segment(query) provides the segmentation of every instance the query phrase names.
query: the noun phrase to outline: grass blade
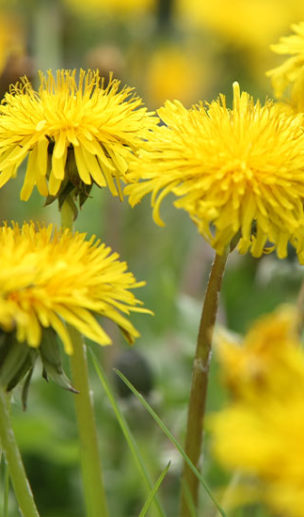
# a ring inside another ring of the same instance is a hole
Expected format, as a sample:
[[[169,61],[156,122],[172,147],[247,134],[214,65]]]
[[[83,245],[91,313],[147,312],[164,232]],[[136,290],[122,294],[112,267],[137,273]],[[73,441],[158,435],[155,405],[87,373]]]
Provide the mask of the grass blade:
[[[142,477],[146,488],[149,494],[153,488],[153,484],[144,463],[137,445],[124,416],[120,410],[118,405],[107,381],[104,373],[93,351],[89,347],[89,349],[96,372],[108,398],[118,422],[124,435],[138,470]],[[165,513],[157,497],[154,497],[154,503],[160,517],[166,517]]]
[[[139,517],[145,517],[147,512],[149,509],[158,490],[160,486],[170,467],[171,462],[169,462],[157,480],[146,501],[140,513]]]
[[[199,471],[194,465],[185,453],[184,449],[151,407],[144,398],[134,387],[122,373],[118,370],[114,369],[115,372],[121,379],[129,388],[146,409],[162,430],[168,438],[175,446],[189,466],[194,473],[197,477],[204,488],[209,497],[215,506],[222,517],[227,517],[223,509],[216,500],[206,482]]]

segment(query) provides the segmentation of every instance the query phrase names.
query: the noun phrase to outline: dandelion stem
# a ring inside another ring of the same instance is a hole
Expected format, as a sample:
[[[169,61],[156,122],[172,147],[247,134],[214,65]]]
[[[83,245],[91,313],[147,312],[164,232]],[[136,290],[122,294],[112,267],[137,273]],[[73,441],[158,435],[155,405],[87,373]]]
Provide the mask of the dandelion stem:
[[[74,396],[76,412],[81,448],[81,459],[85,498],[87,510],[87,517],[109,517],[103,479],[102,467],[100,457],[92,398],[90,392],[86,348],[81,334],[74,328],[70,326],[68,328],[73,345],[73,353],[70,358],[73,386],[80,392]],[[62,227],[72,229],[74,212],[70,203],[66,200],[61,209],[61,221]]]
[[[20,453],[11,423],[9,408],[9,402],[7,394],[0,387],[0,439],[1,445],[4,451],[6,460],[9,470],[10,477],[18,503],[20,511],[23,517],[39,517],[39,514],[35,504],[32,492],[26,474]]]
[[[228,255],[228,251],[221,255],[216,255],[211,271],[205,297],[200,324],[192,373],[192,380],[189,404],[185,445],[185,453],[196,467],[198,467],[203,441],[203,436],[204,416],[205,412],[210,358],[213,330],[216,318],[218,303],[218,295],[220,291],[223,275]],[[196,509],[198,505],[198,497],[199,481],[185,461],[182,478],[180,517],[191,517],[191,513],[187,501],[186,492],[190,497]]]

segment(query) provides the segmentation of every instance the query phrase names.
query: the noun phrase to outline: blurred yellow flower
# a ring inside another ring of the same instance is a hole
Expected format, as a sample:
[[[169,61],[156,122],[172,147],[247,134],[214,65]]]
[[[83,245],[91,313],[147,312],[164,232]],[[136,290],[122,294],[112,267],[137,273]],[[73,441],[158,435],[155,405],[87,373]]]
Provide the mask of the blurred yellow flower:
[[[291,94],[291,102],[294,107],[300,111],[304,111],[304,22],[292,25],[291,27],[294,32],[293,35],[282,37],[278,43],[271,46],[272,50],[278,54],[289,55],[291,56],[281,65],[267,72],[267,74],[271,79],[275,94],[277,97],[281,98],[289,85],[292,85]]]
[[[111,340],[95,317],[101,315],[114,321],[121,329],[131,343],[139,334],[124,314],[128,315],[131,311],[150,312],[137,306],[141,304],[129,290],[141,286],[144,282],[137,283],[132,273],[128,272],[126,263],[118,260],[119,256],[93,237],[87,241],[86,234],[72,233],[67,230],[60,232],[53,229],[52,225],[36,228],[32,222],[21,227],[15,224],[11,226],[3,225],[0,229],[0,244],[2,250],[0,260],[0,328],[5,332],[16,331],[16,336],[19,342],[25,342],[31,347],[38,347],[41,341],[44,328],[53,328],[62,341],[68,354],[73,353],[73,346],[65,323],[72,325],[87,337],[102,345],[111,344]]]
[[[261,317],[248,332],[243,341],[242,345],[229,335],[219,332],[216,339],[217,355],[223,367],[223,375],[226,383],[236,396],[243,396],[253,391],[264,390],[267,385],[269,390],[274,382],[274,389],[278,391],[277,378],[269,376],[269,372],[275,363],[282,365],[282,356],[284,361],[291,350],[291,358],[295,358],[294,351],[299,345],[298,326],[299,320],[297,311],[291,306],[281,306],[272,314]],[[283,383],[279,386],[284,390]]]
[[[2,74],[8,59],[12,56],[19,56],[24,54],[25,46],[25,39],[23,31],[20,23],[18,23],[18,19],[4,12],[0,12],[0,74]]]
[[[254,47],[264,47],[270,43],[273,37],[286,28],[292,19],[297,19],[299,11],[304,14],[304,7],[300,5],[301,2],[282,0],[214,0],[211,2],[202,2],[198,0],[176,0],[175,12],[178,19],[182,21],[186,20],[192,24],[211,28],[213,30],[222,35],[225,39],[241,46],[246,45]]]
[[[236,491],[235,503],[243,490],[244,499],[255,481],[255,491],[257,500],[267,503],[278,514],[293,517],[304,517],[304,474],[303,470],[304,454],[303,436],[304,428],[304,355],[295,331],[296,317],[295,311],[282,309],[255,325],[241,346],[225,342],[221,343],[220,359],[225,377],[231,381],[234,373],[233,390],[234,399],[227,408],[210,417],[209,425],[213,433],[215,455],[224,466],[241,472],[245,477]]]
[[[146,78],[146,88],[149,104],[158,107],[164,103],[167,99],[174,98],[178,99],[186,105],[191,105],[197,97],[200,91],[201,83],[202,65],[191,55],[189,55],[179,47],[171,45],[158,48],[151,56],[148,62]]]
[[[153,216],[156,223],[162,225],[159,213],[159,204],[171,191],[178,199],[174,204],[188,212],[202,234],[220,255],[235,236],[239,241],[239,249],[243,254],[249,250],[256,258],[262,255],[267,239],[274,245],[280,258],[286,257],[288,240],[296,247],[299,255],[304,245],[304,239],[300,235],[299,228],[303,228],[304,166],[304,138],[299,119],[268,100],[263,107],[258,101],[256,105],[247,92],[240,94],[239,83],[234,83],[233,110],[228,109],[223,95],[205,107],[202,103],[188,110],[178,101],[168,102],[157,112],[166,125],[156,128],[150,138],[150,148],[143,151],[130,167],[130,179],[134,182],[126,187],[125,191],[132,206],[139,202],[146,194],[152,193]]]
[[[121,195],[120,179],[125,180],[130,157],[144,145],[150,130],[156,124],[155,119],[142,105],[141,99],[134,95],[132,88],[126,87],[119,90],[120,82],[111,78],[107,87],[97,71],[81,71],[77,82],[75,71],[58,70],[55,79],[50,71],[46,76],[40,73],[41,84],[37,93],[25,77],[6,94],[0,108],[0,188],[16,174],[18,167],[28,155],[27,169],[20,199],[28,200],[35,185],[43,196],[55,196],[70,183],[75,188],[81,190],[81,186],[89,186],[94,183],[101,187],[108,186],[113,195]]]

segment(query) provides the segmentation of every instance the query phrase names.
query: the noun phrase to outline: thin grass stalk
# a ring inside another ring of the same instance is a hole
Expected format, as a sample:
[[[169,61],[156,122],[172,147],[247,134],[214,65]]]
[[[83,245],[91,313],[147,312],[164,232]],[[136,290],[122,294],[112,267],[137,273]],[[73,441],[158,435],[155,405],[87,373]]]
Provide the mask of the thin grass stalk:
[[[170,467],[171,463],[169,461],[167,465],[160,475],[153,487],[139,515],[139,517],[146,517],[148,511],[158,491],[160,486],[168,471]]]
[[[149,475],[134,437],[125,418],[118,405],[107,381],[104,372],[96,358],[94,353],[91,348],[89,351],[97,374],[109,400],[117,420],[124,435],[129,448],[147,491],[149,495],[153,489],[153,484]],[[165,517],[165,513],[156,495],[154,495],[153,499],[155,507],[154,515],[158,514],[161,517]],[[152,508],[151,515],[154,508]]]
[[[144,398],[128,380],[118,369],[113,369],[120,378],[129,388],[132,392],[145,408],[157,424],[167,437],[180,453],[184,460],[197,478],[204,489],[217,510],[218,514],[222,517],[227,517],[222,507],[217,501],[208,485],[199,471],[194,465],[186,454],[182,446],[160,418]]]

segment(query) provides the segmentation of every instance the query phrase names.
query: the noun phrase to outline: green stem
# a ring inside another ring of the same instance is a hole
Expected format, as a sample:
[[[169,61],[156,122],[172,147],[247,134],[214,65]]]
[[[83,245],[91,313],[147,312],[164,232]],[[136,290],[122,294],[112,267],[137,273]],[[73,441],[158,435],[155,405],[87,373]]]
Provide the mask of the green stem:
[[[203,438],[204,415],[205,414],[209,367],[213,332],[217,312],[218,302],[218,295],[220,291],[223,275],[228,255],[226,251],[223,255],[216,255],[211,271],[205,297],[200,324],[194,361],[193,365],[191,390],[189,403],[185,447],[185,453],[196,467],[198,467],[202,446]],[[182,480],[180,517],[191,517],[191,512],[187,501],[186,492],[191,498],[196,509],[198,506],[198,497],[199,481],[185,461],[183,471]]]
[[[12,427],[9,409],[9,403],[7,394],[0,387],[0,440],[5,456],[9,471],[10,476],[21,513],[23,517],[39,517],[39,514],[35,504],[32,492],[27,478],[22,460]]]
[[[81,449],[81,459],[84,490],[88,517],[108,517],[108,512],[101,465],[94,412],[92,399],[90,392],[87,360],[86,355],[86,348],[81,335],[75,328],[68,326],[69,331],[73,345],[73,353],[70,358],[71,369],[73,386],[80,392],[75,395],[75,404]],[[72,230],[74,213],[71,204],[66,200],[63,205],[61,211],[61,223],[63,228],[69,228]]]
[[[63,58],[62,54],[63,44],[63,32],[64,22],[62,6],[60,0],[40,0],[35,2],[29,14],[28,8],[26,14],[29,18],[29,21],[32,25],[32,44],[33,48],[35,65],[36,69],[45,72],[51,68],[54,72],[62,66]],[[52,44],[48,44],[51,40]],[[26,7],[23,9],[26,11]]]

